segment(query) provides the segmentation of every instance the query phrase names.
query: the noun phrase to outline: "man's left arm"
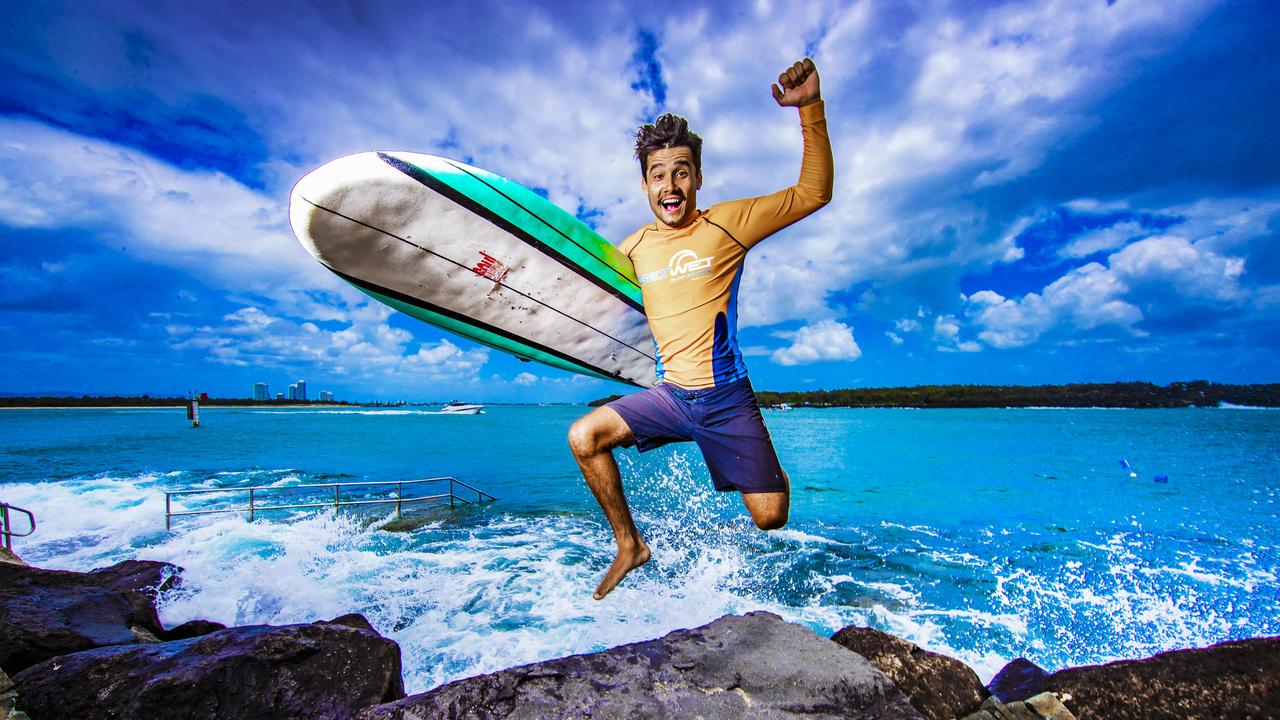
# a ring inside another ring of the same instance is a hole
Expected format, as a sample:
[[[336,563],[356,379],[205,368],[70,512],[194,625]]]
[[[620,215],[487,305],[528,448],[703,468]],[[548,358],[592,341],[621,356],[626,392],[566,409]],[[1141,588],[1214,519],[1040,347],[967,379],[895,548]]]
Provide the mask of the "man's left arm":
[[[825,107],[821,97],[818,74],[812,60],[806,58],[784,71],[772,88],[773,97],[781,107],[798,107],[804,148],[799,179],[795,185],[769,195],[724,204],[720,207],[724,212],[723,219],[738,242],[748,248],[781,229],[814,212],[829,202],[832,196],[834,176],[834,164],[825,115]]]

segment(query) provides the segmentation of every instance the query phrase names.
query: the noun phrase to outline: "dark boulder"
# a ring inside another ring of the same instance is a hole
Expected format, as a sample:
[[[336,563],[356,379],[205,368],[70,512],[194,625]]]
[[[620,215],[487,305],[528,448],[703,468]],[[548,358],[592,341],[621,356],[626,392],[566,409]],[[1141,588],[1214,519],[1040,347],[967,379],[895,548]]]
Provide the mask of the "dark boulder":
[[[140,592],[154,600],[162,593],[180,585],[182,568],[165,562],[138,560],[126,560],[111,566],[90,571],[89,575],[96,577],[106,586],[124,590],[131,590]]]
[[[0,667],[11,675],[34,664],[55,656],[97,647],[139,642],[135,627],[157,637],[164,632],[151,599],[135,590],[122,590],[104,583],[104,577],[86,573],[48,570],[0,562]]]
[[[162,633],[158,636],[161,641],[172,641],[204,636],[216,631],[226,629],[225,625],[216,622],[204,620],[192,620],[179,625]]]
[[[890,680],[861,657],[797,625],[790,624],[769,613],[757,612],[741,616],[726,616],[696,629],[675,631],[662,638],[583,655],[576,655],[460,680],[397,702],[368,708],[356,716],[362,720],[415,720],[421,718],[554,718],[577,717],[642,719],[701,717],[708,720],[750,718],[891,718],[909,720],[922,718]]]
[[[341,720],[350,717],[360,708],[404,697],[399,646],[374,632],[330,623],[278,626],[247,626],[221,630],[202,637],[147,645],[105,647],[66,655],[30,667],[14,677],[23,709],[36,718],[191,720],[232,718]]]
[[[377,632],[366,618],[362,614],[356,613],[349,613],[327,621],[328,624],[334,624],[372,632]]]
[[[871,664],[889,677],[908,698],[913,706],[930,720],[950,720],[976,710],[987,696],[986,690],[975,672],[959,660],[924,650],[910,642],[871,628],[849,626],[835,633],[832,640],[867,659]]]
[[[1272,718],[1280,711],[1280,636],[1221,643],[1208,648],[1171,651],[1140,660],[1120,661],[1103,665],[1072,668],[1053,673],[1043,680],[1041,689],[1060,695],[1069,694],[1066,706],[1081,720],[1184,720],[1188,718]]]
[[[1048,673],[1027,659],[1020,657],[1006,664],[992,679],[986,688],[1001,702],[1010,702],[1029,698],[1040,693]]]

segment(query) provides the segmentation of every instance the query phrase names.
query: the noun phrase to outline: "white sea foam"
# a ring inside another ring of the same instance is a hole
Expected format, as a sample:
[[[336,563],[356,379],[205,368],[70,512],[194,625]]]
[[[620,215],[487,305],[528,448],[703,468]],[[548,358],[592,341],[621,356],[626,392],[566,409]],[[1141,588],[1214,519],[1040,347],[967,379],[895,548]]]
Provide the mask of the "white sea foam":
[[[443,512],[413,532],[385,532],[369,513],[320,511],[248,521],[243,513],[180,518],[171,534],[164,531],[164,490],[182,481],[184,473],[166,472],[126,477],[107,475],[60,482],[5,484],[6,500],[37,512],[39,533],[18,548],[26,560],[41,566],[85,570],[132,557],[170,561],[185,568],[183,586],[163,599],[161,617],[168,626],[199,617],[229,624],[308,622],[356,611],[401,645],[409,691],[501,668],[658,637],[677,628],[698,626],[726,613],[768,610],[825,635],[848,624],[871,625],[964,661],[987,680],[1011,657],[1024,654],[1048,668],[1141,656],[1158,650],[1216,642],[1233,628],[1260,627],[1275,604],[1274,549],[1244,544],[1239,553],[1210,560],[1191,555],[1152,565],[1152,542],[1138,530],[1075,538],[1072,560],[1044,566],[1008,563],[1008,547],[1019,534],[974,532],[991,550],[986,554],[930,526],[881,523],[883,528],[912,534],[903,546],[879,549],[884,533],[819,525],[762,534],[746,519],[735,494],[713,492],[695,453],[676,451],[643,461],[628,453],[619,457],[637,522],[653,549],[653,558],[600,603],[589,595],[612,559],[613,539],[599,515],[501,514],[501,504],[455,514]],[[200,477],[210,487],[270,483],[280,487],[312,481],[303,472],[287,469],[230,471]],[[884,559],[901,555],[927,558],[944,566],[939,577],[886,574]],[[979,581],[965,605],[938,604],[938,590],[959,578]],[[1202,598],[1223,588],[1245,596],[1272,593],[1254,607],[1219,607]]]
[[[1056,656],[1054,666],[1105,662],[1128,657],[1140,657],[1171,648],[1209,645],[1227,638],[1233,614],[1239,626],[1260,628],[1275,620],[1270,614],[1275,599],[1257,598],[1254,589],[1275,587],[1270,568],[1221,563],[1222,571],[1205,572],[1195,561],[1148,567],[1149,558],[1160,555],[1156,544],[1166,542],[1158,538],[1148,541],[1138,534],[1118,533],[1098,542],[1078,542],[1080,546],[1094,551],[1089,563],[1062,564],[1057,574],[1040,574],[1019,570],[999,576],[1002,603],[1018,610],[1036,623],[1032,630]],[[1238,597],[1256,599],[1255,608],[1237,607],[1231,602],[1220,599],[1214,589],[1220,585],[1239,589]],[[1083,642],[1082,628],[1093,628],[1087,635],[1099,639],[1094,643]],[[1239,623],[1250,612],[1254,618]]]
[[[132,477],[101,476],[74,482],[6,483],[4,487],[6,501],[32,511],[38,522],[37,533],[19,546],[23,559],[34,564],[83,571],[133,557],[132,548],[138,539],[155,540],[164,533],[164,504],[161,480],[164,474],[146,474]]]
[[[1041,410],[1064,411],[1097,410],[1110,410],[1121,411],[1134,410],[1139,408],[1103,406],[1074,406],[1070,407],[1058,406],[1029,406],[1013,407],[1009,406],[1002,408],[1006,410]]]
[[[1004,628],[1014,635],[1020,637],[1025,637],[1029,631],[1025,621],[1020,615],[1012,613],[995,613],[970,609],[939,609],[937,610],[919,610],[914,612],[914,617],[919,618],[935,616],[963,619],[971,623],[987,626],[998,626]]]
[[[959,566],[978,566],[986,563],[983,559],[971,553],[959,551],[939,550],[931,550],[923,553],[926,556],[942,564],[947,564]]]
[[[772,533],[778,538],[800,543],[813,543],[825,545],[846,545],[846,543],[820,536],[789,528],[782,528]]]
[[[47,567],[86,570],[129,558],[162,559],[184,567],[182,587],[164,597],[160,615],[168,627],[197,617],[229,624],[285,624],[329,618],[351,611],[363,612],[379,630],[401,643],[409,690],[420,691],[449,680],[559,656],[653,638],[678,628],[701,625],[727,613],[766,609],[819,628],[839,627],[852,617],[847,609],[818,607],[794,608],[778,602],[755,600],[745,588],[757,580],[752,553],[767,555],[777,547],[760,546],[762,535],[743,522],[724,518],[724,505],[732,498],[706,490],[691,491],[689,457],[676,453],[667,472],[635,487],[636,516],[654,551],[650,565],[636,571],[602,603],[589,595],[612,558],[613,540],[601,520],[568,516],[445,518],[410,533],[386,533],[360,515],[323,511],[250,522],[243,513],[180,518],[171,533],[165,533],[163,491],[173,475],[87,478],[73,482],[5,485],[7,498],[38,513],[41,531],[21,550],[27,560]],[[815,534],[793,533],[766,542],[804,546],[828,542]],[[235,471],[217,477],[217,484],[235,484],[274,473]],[[677,513],[670,512],[667,498],[676,490],[687,494]],[[662,511],[649,501],[663,498]]]
[[[918,593],[913,591],[907,586],[892,583],[882,582],[861,582],[854,581],[858,584],[869,589],[873,590],[893,598],[905,604],[913,604],[919,601],[920,597]],[[849,581],[853,581],[851,577]]]
[[[458,417],[466,417],[470,415],[452,412],[400,409],[316,409],[290,410],[263,409],[259,410],[236,410],[248,414],[276,416],[301,415],[340,416],[354,415],[371,416],[383,416],[387,417],[417,415],[446,415]]]
[[[940,537],[936,529],[922,525],[905,525],[887,521],[880,521],[881,527],[905,530],[930,536],[931,537]]]

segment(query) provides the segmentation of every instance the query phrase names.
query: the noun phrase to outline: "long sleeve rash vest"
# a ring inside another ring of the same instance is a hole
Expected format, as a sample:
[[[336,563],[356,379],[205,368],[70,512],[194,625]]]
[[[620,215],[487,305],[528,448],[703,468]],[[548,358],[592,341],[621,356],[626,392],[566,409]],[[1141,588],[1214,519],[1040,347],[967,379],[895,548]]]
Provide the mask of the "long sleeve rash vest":
[[[746,252],[767,237],[821,208],[832,196],[834,166],[822,100],[799,108],[804,148],[799,181],[793,186],[765,196],[720,203],[698,213],[687,224],[675,229],[660,228],[656,223],[644,226],[626,238],[619,247],[632,261],[639,279],[647,318],[655,340],[658,379],[690,390],[718,386],[746,377],[747,372],[737,340],[737,297]]]

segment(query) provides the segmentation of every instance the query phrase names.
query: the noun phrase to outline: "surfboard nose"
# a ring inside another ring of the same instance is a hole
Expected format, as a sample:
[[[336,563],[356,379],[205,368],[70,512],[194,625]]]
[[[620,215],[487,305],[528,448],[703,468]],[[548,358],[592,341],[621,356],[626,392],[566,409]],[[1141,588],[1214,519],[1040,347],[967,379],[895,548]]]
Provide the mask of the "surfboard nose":
[[[317,260],[334,269],[336,258],[359,249],[352,245],[364,242],[363,238],[351,232],[351,222],[346,218],[370,216],[370,205],[378,202],[378,193],[369,191],[389,181],[395,181],[395,176],[374,151],[339,158],[324,164],[303,176],[295,185],[290,193],[289,212],[291,225],[298,240]]]

